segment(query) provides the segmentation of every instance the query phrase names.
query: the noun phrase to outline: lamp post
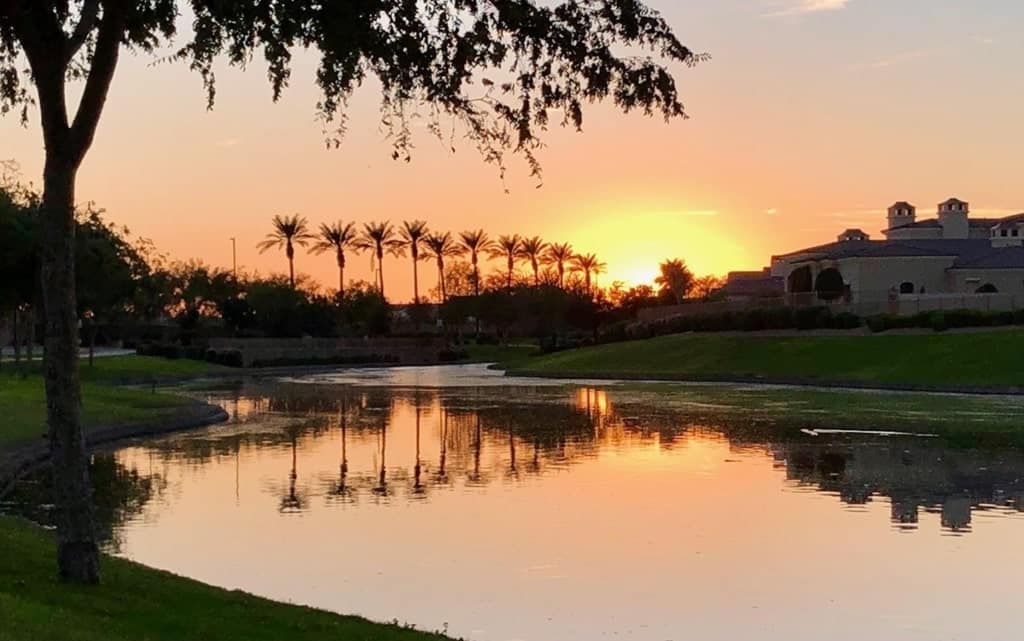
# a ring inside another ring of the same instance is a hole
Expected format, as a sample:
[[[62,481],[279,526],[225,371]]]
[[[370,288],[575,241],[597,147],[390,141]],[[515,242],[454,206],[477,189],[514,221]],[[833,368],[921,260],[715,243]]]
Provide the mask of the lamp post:
[[[232,236],[230,239],[232,243],[232,253],[233,275],[235,280],[237,281],[237,259],[236,238]]]

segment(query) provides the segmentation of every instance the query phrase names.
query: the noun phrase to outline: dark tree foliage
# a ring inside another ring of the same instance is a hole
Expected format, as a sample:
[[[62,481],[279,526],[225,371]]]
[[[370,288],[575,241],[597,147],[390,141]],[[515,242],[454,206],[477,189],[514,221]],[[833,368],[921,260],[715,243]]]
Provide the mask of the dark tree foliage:
[[[383,120],[397,158],[410,158],[413,122],[421,119],[436,136],[447,141],[464,134],[503,174],[506,151],[523,155],[537,176],[541,170],[535,155],[551,119],[579,129],[585,104],[608,98],[624,111],[637,110],[670,118],[685,115],[668,63],[693,64],[702,58],[681,44],[662,17],[637,0],[572,0],[541,6],[533,0],[25,0],[0,0],[0,113],[17,112],[26,123],[33,103],[37,106],[46,151],[41,209],[41,264],[46,332],[45,379],[57,518],[58,568],[63,579],[84,582],[99,581],[99,560],[84,439],[81,431],[74,262],[74,209],[77,172],[94,138],[121,51],[158,55],[171,48],[169,59],[182,61],[202,76],[210,106],[215,96],[214,62],[220,57],[242,67],[259,54],[265,59],[275,100],[290,81],[293,51],[304,48],[316,51],[320,60],[315,80],[322,91],[317,107],[330,142],[337,144],[345,130],[345,105],[355,89],[373,76],[381,87]],[[180,14],[192,18],[191,39],[175,42]],[[76,110],[69,112],[67,85],[78,82],[82,94]]]

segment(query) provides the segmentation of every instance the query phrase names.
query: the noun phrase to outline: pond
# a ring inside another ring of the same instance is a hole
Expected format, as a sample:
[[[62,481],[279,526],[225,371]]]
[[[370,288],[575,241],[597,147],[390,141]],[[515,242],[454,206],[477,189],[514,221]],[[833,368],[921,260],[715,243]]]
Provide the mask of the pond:
[[[396,620],[478,641],[632,639],[640,641],[707,640],[1019,639],[1019,571],[1024,563],[1024,452],[1012,445],[965,446],[963,439],[803,433],[801,429],[869,424],[890,429],[920,426],[919,413],[904,397],[836,392],[824,403],[810,392],[736,387],[513,380],[477,367],[351,371],[290,380],[256,381],[196,393],[224,406],[233,417],[227,425],[130,444],[96,456],[93,467],[107,548],[113,553],[220,586],[378,620]],[[1019,399],[927,398],[960,423],[1022,414]],[[19,494],[27,504],[35,484],[27,482]],[[45,521],[45,505],[35,505],[34,516]]]

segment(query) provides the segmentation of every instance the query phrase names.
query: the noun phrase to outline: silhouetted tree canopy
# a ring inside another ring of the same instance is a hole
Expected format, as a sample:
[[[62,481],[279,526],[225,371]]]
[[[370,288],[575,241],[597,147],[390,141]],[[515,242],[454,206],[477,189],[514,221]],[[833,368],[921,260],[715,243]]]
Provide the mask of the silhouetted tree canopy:
[[[322,93],[317,108],[330,140],[338,144],[345,130],[345,103],[363,82],[374,76],[382,93],[382,119],[397,158],[410,158],[412,122],[420,119],[440,139],[452,139],[460,129],[503,174],[507,150],[524,155],[536,176],[541,172],[534,154],[552,117],[579,129],[585,103],[608,98],[624,111],[639,110],[667,118],[685,116],[668,63],[695,64],[701,58],[682,44],[661,16],[636,0],[570,0],[541,7],[532,0],[236,0],[0,0],[0,115],[15,111],[27,122],[30,106],[37,101],[46,154],[41,207],[41,266],[47,333],[45,380],[51,448],[59,463],[54,465],[59,575],[66,579],[90,583],[99,581],[99,557],[89,493],[88,461],[81,432],[74,263],[74,209],[77,172],[94,139],[121,50],[164,57],[184,62],[203,77],[209,106],[215,98],[214,62],[225,57],[233,66],[246,66],[259,54],[265,59],[275,100],[290,81],[294,51],[307,48],[320,56],[315,80]],[[81,83],[81,98],[73,114],[68,109],[68,83]],[[178,40],[178,17],[191,18],[191,30]]]

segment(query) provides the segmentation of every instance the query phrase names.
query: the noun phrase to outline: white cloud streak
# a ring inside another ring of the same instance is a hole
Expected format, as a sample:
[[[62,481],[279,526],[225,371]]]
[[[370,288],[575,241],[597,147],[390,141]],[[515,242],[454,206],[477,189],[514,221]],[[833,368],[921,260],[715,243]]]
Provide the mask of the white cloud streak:
[[[774,17],[789,16],[840,10],[847,8],[852,0],[797,0],[799,1],[789,3],[789,5],[767,14],[770,17]]]

